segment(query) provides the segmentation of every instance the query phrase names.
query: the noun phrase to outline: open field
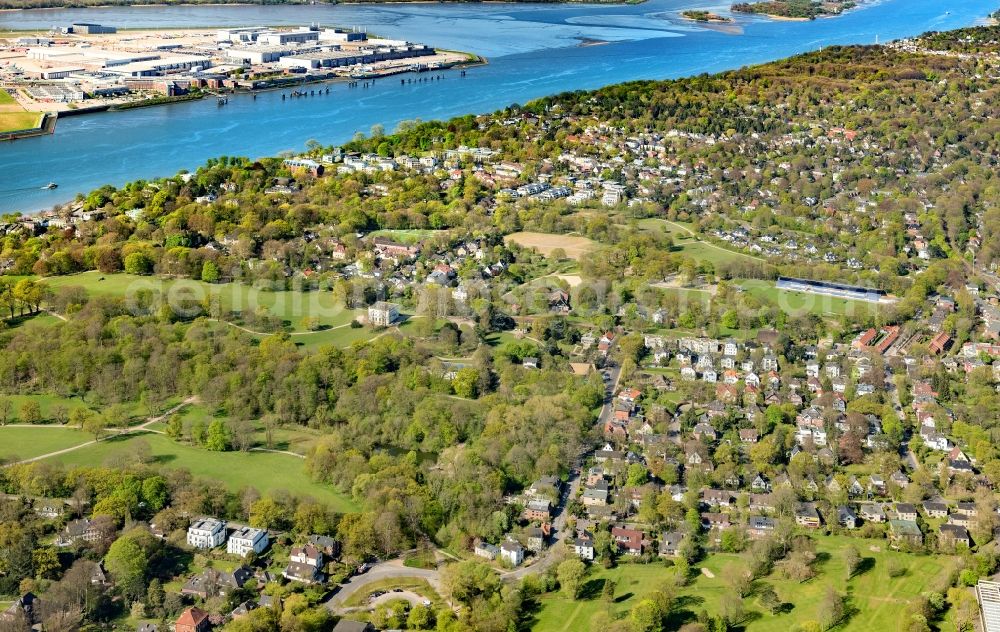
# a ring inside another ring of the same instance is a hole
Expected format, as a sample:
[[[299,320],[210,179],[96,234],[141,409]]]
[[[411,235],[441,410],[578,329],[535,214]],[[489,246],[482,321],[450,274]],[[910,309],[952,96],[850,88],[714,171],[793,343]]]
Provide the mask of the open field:
[[[583,281],[580,275],[574,274],[553,274],[541,277],[537,281],[544,281],[545,279],[554,278],[558,279],[567,283],[570,288],[575,288],[581,285]]]
[[[274,444],[274,449],[293,452],[304,455],[316,441],[323,436],[323,432],[302,426],[289,425],[276,428],[273,432],[272,436]],[[263,431],[258,433],[258,441],[262,446],[266,440]]]
[[[0,111],[0,132],[9,132],[37,128],[40,123],[42,115],[36,112],[16,111]]]
[[[732,261],[753,262],[764,263],[763,259],[725,248],[700,239],[695,234],[692,225],[658,218],[647,218],[636,221],[636,225],[640,230],[670,235],[674,241],[674,252],[682,253],[700,262],[720,263]]]
[[[641,231],[654,231],[668,234],[675,237],[682,236],[694,236],[694,230],[691,225],[660,218],[644,218],[636,221],[635,224]]]
[[[311,445],[323,435],[321,431],[298,425],[289,425],[276,427],[272,433],[273,449],[301,454],[305,454]],[[193,423],[200,422],[207,427],[213,420],[220,419],[227,421],[231,418],[223,411],[215,410],[211,407],[203,404],[190,404],[179,413],[185,428]],[[266,439],[263,425],[259,420],[254,422],[256,431],[255,438],[256,445],[260,447],[266,447]],[[150,430],[162,432],[166,431],[166,421],[159,421],[148,426]]]
[[[112,438],[51,459],[69,466],[99,466],[112,457],[134,450],[135,442],[140,438],[150,445],[154,463],[166,467],[188,469],[194,476],[221,482],[234,491],[250,485],[262,493],[277,490],[284,490],[299,496],[308,496],[331,507],[338,512],[349,512],[358,509],[352,500],[332,487],[312,482],[305,472],[302,459],[289,455],[263,452],[209,452],[204,449],[177,443],[162,435],[151,433],[137,433],[132,435]],[[26,429],[38,435],[56,430],[40,429]],[[76,433],[82,440],[69,443],[81,443],[89,438],[84,434]],[[38,449],[37,455],[49,451]]]
[[[0,459],[5,461],[30,458],[78,445],[92,440],[92,436],[74,428],[40,426],[36,427],[9,427],[0,427]]]
[[[38,127],[41,119],[41,114],[37,112],[27,112],[7,91],[0,89],[0,132],[7,132],[33,128]]]
[[[295,336],[292,340],[295,344],[307,349],[313,349],[326,346],[341,347],[348,347],[356,342],[374,338],[378,334],[369,327],[358,328],[346,327],[341,326],[333,329],[307,333]]]
[[[543,256],[548,256],[557,248],[563,249],[567,257],[578,260],[597,245],[594,241],[582,236],[552,234],[533,232],[517,232],[504,237],[505,243],[514,243],[522,247],[537,249]]]
[[[700,262],[705,261],[715,264],[733,261],[764,263],[762,259],[731,250],[706,242],[692,239],[682,239],[675,241],[675,250],[684,254]]]
[[[20,410],[23,404],[29,401],[38,402],[43,423],[61,423],[52,418],[53,408],[62,405],[70,412],[76,409],[93,409],[80,398],[70,398],[49,394],[38,395],[6,394],[0,393],[0,397],[10,401],[13,407],[9,423],[28,423],[20,417]]]
[[[940,556],[919,556],[885,551],[886,542],[856,539],[840,536],[819,536],[817,540],[817,577],[803,583],[785,579],[777,572],[758,582],[771,585],[785,605],[784,611],[776,615],[769,614],[756,603],[756,597],[752,594],[743,600],[747,615],[742,629],[748,632],[785,632],[798,623],[816,618],[819,605],[829,585],[848,595],[849,611],[857,612],[847,622],[836,629],[848,632],[896,629],[900,612],[907,602],[929,589],[929,579],[940,576],[951,562],[951,558]],[[611,617],[620,617],[672,575],[661,562],[647,565],[622,564],[611,570],[595,565],[584,589],[585,598],[573,602],[557,592],[542,597],[532,630],[542,632],[598,630],[590,625],[599,612],[610,611]],[[693,619],[698,611],[720,612],[720,600],[731,590],[721,578],[725,567],[730,564],[747,564],[743,556],[731,554],[713,554],[699,566],[708,569],[714,577],[699,573],[690,585],[680,591],[674,629],[685,621]],[[850,543],[858,548],[867,568],[846,581],[841,552]],[[601,599],[601,591],[607,578],[617,582],[615,603],[609,604]],[[896,559],[909,570],[905,575],[895,578],[889,577],[886,567],[889,559]]]
[[[20,317],[9,323],[9,329],[25,328],[44,327],[51,326],[63,322],[60,318],[50,313],[44,312],[40,312],[36,314]]]
[[[741,288],[764,301],[777,304],[783,311],[792,314],[805,313],[810,312],[821,316],[866,315],[879,308],[878,304],[861,301],[857,301],[816,294],[777,289],[772,281],[754,280],[746,280],[738,282]]]
[[[348,309],[328,291],[304,291],[298,290],[278,291],[262,290],[240,283],[210,284],[198,281],[168,279],[121,274],[104,274],[94,271],[72,275],[45,278],[45,282],[54,289],[77,286],[82,287],[93,295],[105,295],[133,297],[142,290],[159,292],[165,300],[193,299],[199,301],[209,297],[217,298],[223,310],[249,312],[262,308],[285,321],[293,331],[306,332],[302,325],[303,318],[315,316],[323,327],[334,327],[349,323],[359,311]]]

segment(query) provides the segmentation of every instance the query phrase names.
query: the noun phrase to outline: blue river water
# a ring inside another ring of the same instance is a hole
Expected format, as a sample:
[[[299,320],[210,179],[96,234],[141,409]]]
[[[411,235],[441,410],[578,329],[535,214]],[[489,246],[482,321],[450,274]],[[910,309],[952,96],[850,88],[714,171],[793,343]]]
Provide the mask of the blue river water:
[[[469,69],[466,78],[451,70],[439,81],[401,85],[398,77],[379,80],[369,88],[352,88],[334,82],[328,95],[282,101],[280,92],[234,96],[224,108],[208,100],[111,113],[98,113],[60,119],[53,135],[0,144],[0,211],[37,211],[107,183],[119,185],[134,179],[163,176],[196,167],[210,157],[224,155],[266,156],[287,150],[302,150],[309,139],[338,144],[378,123],[391,131],[401,120],[445,118],[467,113],[482,113],[550,94],[638,79],[665,79],[737,68],[835,44],[870,43],[977,24],[999,6],[997,0],[881,0],[835,18],[804,22],[737,16],[738,34],[701,27],[678,17],[681,9],[704,8],[728,14],[728,4],[712,0],[654,0],[638,5],[524,4],[451,4],[147,7],[0,12],[0,28],[35,29],[86,21],[114,25],[118,28],[302,24],[361,27],[380,35],[423,42],[436,47],[472,51],[488,57],[489,64]],[[60,184],[54,191],[38,188],[51,180]]]

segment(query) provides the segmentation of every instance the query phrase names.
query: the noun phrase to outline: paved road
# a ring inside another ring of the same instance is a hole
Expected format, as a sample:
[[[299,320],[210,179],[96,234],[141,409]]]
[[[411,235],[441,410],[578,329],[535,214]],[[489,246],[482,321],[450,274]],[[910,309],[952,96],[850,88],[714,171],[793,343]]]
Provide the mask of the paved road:
[[[906,428],[906,417],[905,412],[902,408],[902,405],[898,390],[892,378],[892,373],[887,370],[885,384],[885,389],[889,393],[891,402],[899,418],[903,423],[903,427]],[[911,437],[901,446],[904,452],[903,457],[910,469],[914,471],[920,469],[921,465],[916,456],[910,448],[909,443],[913,438],[911,433]]]
[[[566,506],[578,493],[582,476],[580,470],[584,457],[596,448],[588,445],[579,455],[571,470],[571,474],[560,498],[553,511],[553,536],[550,546],[539,555],[534,563],[509,571],[500,573],[504,581],[516,581],[532,573],[543,572],[550,567],[556,558],[554,551],[567,539],[573,535],[565,527],[568,517]],[[326,602],[326,607],[333,612],[342,610],[341,604],[364,587],[374,582],[386,579],[416,577],[425,579],[440,593],[440,571],[405,567],[399,559],[375,564],[366,574],[353,576]],[[614,404],[614,396],[618,389],[621,372],[617,365],[609,369],[610,379],[606,381],[606,391],[603,405],[597,421],[597,427],[602,428],[605,421],[613,414]]]
[[[426,599],[422,596],[411,591],[403,590],[398,592],[390,591],[385,593],[361,606],[346,608],[342,608],[341,612],[345,613],[362,610],[366,610],[384,603],[400,599],[406,600],[413,606],[422,605]]]
[[[419,578],[427,580],[436,591],[441,592],[440,575],[439,571],[407,567],[403,565],[402,560],[396,559],[374,565],[366,574],[352,576],[348,581],[341,585],[339,589],[325,604],[330,611],[337,611],[345,601],[367,585],[380,580],[403,578]]]
[[[572,467],[570,475],[559,501],[553,510],[553,533],[549,547],[538,555],[534,563],[501,574],[504,580],[517,580],[532,573],[543,572],[550,567],[556,558],[554,554],[566,540],[573,536],[565,527],[568,519],[567,504],[578,495],[582,477],[581,469],[584,458],[594,450],[597,446],[587,446],[578,456]],[[597,421],[599,433],[607,420],[614,414],[614,397],[617,392],[621,373],[620,366],[616,365],[608,370],[611,379],[605,381],[606,386],[604,402]]]

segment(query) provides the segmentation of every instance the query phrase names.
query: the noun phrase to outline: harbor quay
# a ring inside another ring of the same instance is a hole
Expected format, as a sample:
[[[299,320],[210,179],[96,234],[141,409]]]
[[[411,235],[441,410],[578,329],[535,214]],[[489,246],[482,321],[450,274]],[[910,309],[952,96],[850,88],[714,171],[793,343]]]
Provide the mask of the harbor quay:
[[[58,116],[135,107],[212,96],[218,98],[219,105],[226,105],[228,93],[300,86],[307,83],[343,79],[358,81],[402,73],[441,70],[480,61],[477,56],[453,51],[438,50],[426,44],[373,36],[358,28],[327,28],[316,24],[292,28],[252,27],[121,31],[110,25],[79,23],[43,32],[14,34],[0,41],[0,85],[24,111]]]

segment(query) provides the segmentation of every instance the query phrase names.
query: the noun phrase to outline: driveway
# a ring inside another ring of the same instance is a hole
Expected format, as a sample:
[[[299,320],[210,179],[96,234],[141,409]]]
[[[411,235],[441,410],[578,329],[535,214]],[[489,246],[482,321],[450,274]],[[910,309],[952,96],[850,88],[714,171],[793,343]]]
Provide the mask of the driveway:
[[[343,613],[369,610],[381,604],[387,603],[396,600],[404,600],[410,603],[411,607],[422,605],[428,600],[420,595],[411,591],[403,590],[397,592],[392,590],[368,601],[368,603],[361,606],[339,609]]]
[[[352,576],[349,580],[340,586],[338,591],[326,602],[326,607],[333,612],[339,610],[344,602],[363,588],[375,582],[388,579],[413,578],[425,579],[439,594],[441,592],[440,573],[436,570],[405,567],[401,560],[396,559],[376,564],[364,574]],[[398,595],[401,593],[389,593]]]

